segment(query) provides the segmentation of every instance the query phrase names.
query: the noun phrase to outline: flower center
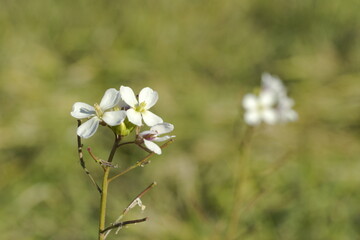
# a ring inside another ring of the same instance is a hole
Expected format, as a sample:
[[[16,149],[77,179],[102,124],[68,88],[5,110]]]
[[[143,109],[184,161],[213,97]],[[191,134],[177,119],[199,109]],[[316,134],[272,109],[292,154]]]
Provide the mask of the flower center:
[[[260,112],[264,111],[266,109],[265,106],[264,106],[261,104],[260,103],[257,107],[257,111]]]
[[[146,102],[142,102],[136,106],[135,107],[135,111],[142,113],[146,111],[145,106],[146,108]]]
[[[150,141],[154,140],[157,136],[157,134],[148,134],[144,136],[143,137],[143,138]]]
[[[96,114],[100,119],[102,117],[104,113],[100,107],[96,102],[94,105],[94,106],[96,113]]]

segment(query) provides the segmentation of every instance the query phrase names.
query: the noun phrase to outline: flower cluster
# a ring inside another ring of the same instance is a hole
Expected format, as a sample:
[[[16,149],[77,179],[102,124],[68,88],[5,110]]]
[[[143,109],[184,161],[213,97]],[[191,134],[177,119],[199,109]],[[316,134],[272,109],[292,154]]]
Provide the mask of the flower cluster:
[[[118,126],[123,129],[126,121],[128,122],[126,129],[135,129],[131,126],[136,126],[139,128],[144,125],[142,122],[152,128],[137,135],[136,142],[139,144],[144,143],[149,150],[161,155],[161,148],[156,145],[153,141],[160,142],[174,137],[176,136],[170,136],[158,137],[158,135],[171,132],[175,127],[171,124],[163,122],[162,118],[148,110],[155,105],[158,99],[158,93],[150,88],[146,87],[142,89],[137,97],[130,87],[121,86],[119,90],[113,88],[107,89],[99,105],[96,103],[92,106],[82,102],[76,102],[73,106],[70,114],[75,118],[81,120],[86,119],[77,129],[77,135],[83,138],[89,138],[94,135],[97,130],[99,125],[109,126],[116,130]]]
[[[273,76],[268,73],[262,73],[262,84],[258,95],[252,94],[246,94],[243,99],[242,103],[245,110],[244,120],[247,124],[252,125],[257,125],[263,122],[269,124],[284,123],[293,121],[297,120],[298,116],[296,112],[292,108],[294,105],[294,100],[288,97],[286,88],[278,77]]]

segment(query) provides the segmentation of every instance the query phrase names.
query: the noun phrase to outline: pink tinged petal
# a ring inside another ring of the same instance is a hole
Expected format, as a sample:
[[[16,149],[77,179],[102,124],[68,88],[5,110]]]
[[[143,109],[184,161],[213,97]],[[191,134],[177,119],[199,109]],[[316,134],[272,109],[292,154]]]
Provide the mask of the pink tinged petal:
[[[247,111],[244,115],[244,119],[247,124],[250,125],[256,125],[260,124],[261,120],[261,117],[258,111]]]
[[[139,134],[140,137],[143,137],[147,135],[156,135],[157,133],[153,131],[149,130],[145,131],[144,131],[140,133]]]
[[[142,115],[143,119],[146,124],[146,125],[150,126],[150,127],[163,122],[162,118],[161,118],[158,116],[149,111],[146,111],[142,113]]]
[[[149,140],[144,139],[144,143],[147,148],[151,151],[159,155],[163,152],[162,151],[160,147],[156,144],[151,141],[147,141]]]
[[[97,117],[93,117],[84,123],[79,126],[77,130],[77,135],[81,137],[86,139],[92,136],[93,136],[97,129],[99,125],[100,119]]]
[[[174,126],[172,124],[168,123],[159,123],[161,124],[157,124],[151,127],[152,132],[153,131],[156,131],[158,135],[159,135],[163,134],[168,133],[174,130]]]
[[[138,126],[142,126],[142,118],[140,113],[131,108],[132,109],[127,110],[126,113],[128,118],[130,122]]]
[[[277,112],[273,109],[264,109],[262,112],[262,117],[264,122],[268,124],[275,124],[278,120],[278,116]]]
[[[82,119],[94,116],[96,113],[94,107],[85,103],[80,102],[76,102],[73,106],[72,108],[72,112],[70,113],[73,117],[78,119]]]
[[[110,126],[113,126],[120,125],[121,121],[122,123],[126,117],[126,111],[122,111],[124,110],[120,111],[113,111],[105,112],[102,118],[102,120]]]
[[[138,104],[138,102],[135,95],[133,91],[130,87],[122,86],[120,88],[120,94],[123,101],[127,104],[132,107],[135,107],[136,104]]]
[[[154,106],[158,99],[158,94],[157,92],[152,90],[152,89],[148,87],[141,89],[139,96],[139,101],[140,103],[145,102],[146,104],[145,109],[147,110]]]
[[[252,109],[256,109],[258,105],[258,101],[257,97],[253,94],[246,94],[243,99],[243,100],[242,104],[244,108],[249,110]]]
[[[111,88],[107,90],[106,91],[100,103],[100,108],[104,111],[111,108],[115,106],[119,103],[120,99],[120,95],[119,90],[118,92],[115,88]]]
[[[158,142],[162,142],[168,140],[172,138],[175,138],[177,136],[173,135],[171,136],[155,137],[157,138],[153,139],[153,141]]]
[[[271,91],[262,91],[259,96],[259,100],[260,104],[264,107],[269,107],[275,104],[276,100],[276,95]]]

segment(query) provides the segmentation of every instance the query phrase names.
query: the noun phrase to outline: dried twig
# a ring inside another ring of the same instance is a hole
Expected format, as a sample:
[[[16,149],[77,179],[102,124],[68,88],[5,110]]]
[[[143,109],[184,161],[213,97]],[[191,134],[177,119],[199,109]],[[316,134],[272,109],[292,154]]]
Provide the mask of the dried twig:
[[[105,233],[105,232],[115,228],[120,228],[130,224],[134,224],[143,222],[147,220],[148,218],[149,217],[144,217],[146,218],[132,220],[121,222],[115,224],[108,227],[101,231],[99,232],[101,233]]]
[[[113,226],[117,225],[122,218],[135,206],[138,205],[145,208],[145,206],[138,204],[141,204],[140,198],[155,186],[158,183],[154,182],[151,184],[139,194],[132,200],[128,206],[124,209],[122,213],[118,218],[112,225]],[[106,238],[113,228],[109,228],[111,229],[107,228],[109,231],[105,234],[105,238]],[[119,228],[123,226],[122,224]]]

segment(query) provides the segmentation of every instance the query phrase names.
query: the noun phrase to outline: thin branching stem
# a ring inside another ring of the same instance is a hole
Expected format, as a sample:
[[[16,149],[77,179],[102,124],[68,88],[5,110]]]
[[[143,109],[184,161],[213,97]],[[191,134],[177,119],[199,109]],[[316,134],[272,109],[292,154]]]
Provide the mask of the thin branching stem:
[[[115,179],[121,176],[137,167],[144,165],[147,163],[148,163],[149,158],[153,156],[156,153],[151,152],[151,153],[146,156],[146,157],[139,161],[135,164],[129,167],[123,171],[112,177],[108,180],[109,182],[109,183]],[[161,146],[160,146],[162,149],[166,147],[174,141],[175,140],[171,139],[165,143]]]
[[[136,142],[134,141],[129,141],[131,142],[126,142],[118,144],[118,147],[120,147],[124,145],[130,144],[134,144]]]
[[[114,143],[108,158],[108,162],[110,163],[112,162],[117,149],[120,141],[121,141],[121,137],[115,134],[115,138]]]
[[[102,160],[96,156],[94,154],[91,149],[92,148],[87,148],[87,150],[90,155],[94,160],[94,161],[100,165],[101,165],[102,168],[105,172],[105,168],[106,167],[102,166],[102,162],[101,162]]]
[[[103,192],[92,176],[86,167],[85,162],[83,157],[83,153],[82,149],[83,145],[82,144],[81,137],[77,135],[78,152],[80,163],[80,164],[84,170],[86,174],[87,174],[91,181],[95,186],[100,194]],[[79,119],[78,122],[78,128],[81,124],[81,122]]]
[[[143,150],[149,153],[151,153],[153,152],[142,145],[141,144],[137,144],[137,146],[141,148]]]
[[[236,172],[234,173],[235,177],[234,184],[234,197],[231,212],[230,220],[227,235],[228,233],[228,239],[234,239],[234,236],[237,231],[238,222],[240,221],[240,209],[242,205],[242,189],[244,185],[246,164],[246,151],[250,143],[253,136],[254,131],[254,127],[247,126],[245,130],[244,134],[239,143],[240,159],[234,164],[236,165],[234,168]]]

